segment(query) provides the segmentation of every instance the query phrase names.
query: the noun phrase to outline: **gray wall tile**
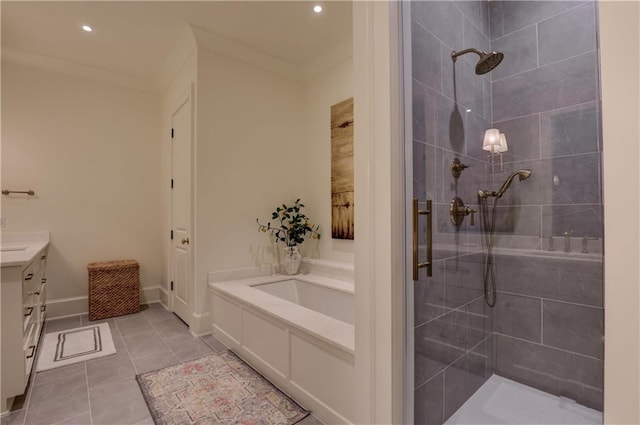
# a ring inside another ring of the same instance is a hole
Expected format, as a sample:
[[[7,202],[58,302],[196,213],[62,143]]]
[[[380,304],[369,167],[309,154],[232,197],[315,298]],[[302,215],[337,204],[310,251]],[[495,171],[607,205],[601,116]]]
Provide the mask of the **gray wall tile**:
[[[465,152],[465,136],[464,119],[463,115],[465,111],[461,106],[456,104],[451,100],[443,96],[438,96],[436,106],[436,143],[438,147],[456,152],[462,154]]]
[[[462,406],[469,397],[471,397],[490,376],[492,372],[493,356],[493,339],[490,337],[474,349],[466,354],[444,371],[445,382],[444,415],[445,421]]]
[[[595,4],[591,2],[567,12],[538,23],[538,39],[539,61],[541,66],[583,53],[596,50]]]
[[[490,1],[489,5],[491,37],[494,39],[555,15],[576,6],[578,3],[574,1]]]
[[[600,166],[600,153],[588,154],[553,158],[551,164],[550,175],[546,176],[546,182],[553,182],[553,192],[552,203],[557,204],[590,203],[601,203]]]
[[[550,111],[540,114],[541,154],[543,158],[598,152],[598,127],[599,115],[596,102],[588,103]]]
[[[540,237],[541,233],[541,225],[540,221],[541,213],[541,206],[534,205],[528,206],[505,206],[496,208],[495,231],[496,235],[502,234],[526,236],[535,236]],[[486,215],[490,226],[490,222],[492,207],[492,202],[489,202],[489,214]],[[477,226],[469,231],[479,232],[481,227]],[[477,217],[482,217],[482,214]]]
[[[494,122],[494,128],[498,128],[506,136],[508,147],[508,151],[503,154],[503,161],[507,163],[517,161],[540,159],[540,130],[539,115],[536,114],[510,120],[498,122]]]
[[[496,278],[500,290],[512,293],[583,304],[602,308],[602,260],[585,260],[536,256],[517,256],[496,254]]]
[[[597,308],[545,300],[543,308],[543,344],[602,359],[604,351],[604,312],[602,308]]]
[[[412,82],[412,101],[413,139],[435,146],[435,132],[436,106],[437,100],[440,95],[425,86],[421,83],[414,79]]]
[[[578,204],[575,205],[543,206],[542,212],[543,222],[543,228],[542,233],[545,238],[552,236],[561,236],[566,232],[570,232],[572,237],[603,238],[603,209],[602,204]],[[563,245],[557,244],[555,250],[563,250]],[[544,248],[547,249],[546,243]]]
[[[481,30],[468,19],[464,17],[463,26],[463,43],[464,49],[473,48],[484,51],[490,51],[491,47],[489,39],[481,32]],[[479,57],[475,53],[471,53],[459,57],[459,59],[463,59],[475,65]]]
[[[465,112],[464,116],[465,118],[465,143],[467,155],[485,163],[488,161],[488,152],[481,149],[485,131],[492,127],[491,122],[485,118],[473,112]],[[483,182],[484,178],[477,181],[476,184]]]
[[[412,73],[413,79],[420,81],[428,87],[438,91],[441,91],[441,46],[440,41],[420,25],[412,21]]]
[[[496,374],[524,383],[552,394],[571,398],[579,403],[598,410],[602,410],[603,402],[602,397],[598,398],[596,394],[603,388],[603,365],[602,361],[506,336],[496,335]]]
[[[441,425],[444,421],[443,411],[444,383],[444,375],[441,373],[425,384],[417,389],[414,394],[414,421],[417,424],[432,425]]]
[[[438,264],[434,264],[432,277],[428,278],[424,275],[414,284],[414,326],[419,326],[436,317],[440,316],[445,313],[444,294],[444,268],[439,265],[443,262],[439,262]]]
[[[454,5],[452,1],[412,1],[411,8],[412,19],[419,23],[431,32],[448,47],[449,50],[462,50],[462,33],[463,17],[461,12]]]
[[[453,3],[472,24],[482,33],[484,37],[488,39],[490,35],[489,32],[489,1],[454,1]]]
[[[498,292],[496,299],[494,328],[497,333],[541,343],[541,299],[525,297]]]
[[[502,63],[490,73],[491,79],[496,80],[538,67],[537,39],[536,26],[532,25],[493,40],[490,49],[504,53],[504,58]]]
[[[432,378],[449,366],[464,354],[467,350],[466,337],[464,334],[464,330],[457,326],[440,319],[436,319],[415,329],[415,385],[418,386]]]
[[[413,196],[418,198],[420,201],[431,200],[435,199],[436,193],[436,166],[435,149],[431,146],[426,145],[420,142],[414,141],[413,144]]]
[[[592,52],[558,62],[510,77],[493,82],[492,88],[493,102],[493,120],[501,121],[552,109],[593,101],[597,99],[596,81],[596,55]]]
[[[475,66],[477,62],[478,56],[472,53],[461,57],[454,63],[451,57],[451,51],[444,49],[442,51],[442,93],[447,97],[456,101],[462,115],[468,109],[481,116],[485,116],[484,109],[484,93],[483,80],[489,77],[475,74]]]

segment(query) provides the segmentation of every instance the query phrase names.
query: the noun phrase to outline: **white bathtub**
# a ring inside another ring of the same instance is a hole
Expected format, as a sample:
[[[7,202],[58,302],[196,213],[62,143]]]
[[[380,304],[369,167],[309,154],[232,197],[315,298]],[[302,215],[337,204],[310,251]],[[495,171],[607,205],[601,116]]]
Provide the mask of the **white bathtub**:
[[[321,276],[309,274],[292,277],[276,275],[263,276],[220,282],[210,281],[212,329],[213,334],[280,388],[290,395],[325,423],[353,423],[355,415],[354,327],[353,284]]]

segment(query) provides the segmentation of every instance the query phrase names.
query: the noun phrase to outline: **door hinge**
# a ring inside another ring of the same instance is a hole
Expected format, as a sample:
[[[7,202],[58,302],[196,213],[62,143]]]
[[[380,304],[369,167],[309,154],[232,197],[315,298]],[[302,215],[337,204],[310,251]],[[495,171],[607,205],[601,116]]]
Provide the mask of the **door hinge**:
[[[173,230],[171,230],[170,235],[170,239],[173,240]]]
[[[171,187],[173,190],[174,186],[174,181],[175,180],[171,179]]]
[[[171,137],[173,140],[174,136],[174,130],[172,127],[171,132]]]
[[[175,282],[171,281],[170,286],[170,290],[173,291],[174,289],[174,283]]]

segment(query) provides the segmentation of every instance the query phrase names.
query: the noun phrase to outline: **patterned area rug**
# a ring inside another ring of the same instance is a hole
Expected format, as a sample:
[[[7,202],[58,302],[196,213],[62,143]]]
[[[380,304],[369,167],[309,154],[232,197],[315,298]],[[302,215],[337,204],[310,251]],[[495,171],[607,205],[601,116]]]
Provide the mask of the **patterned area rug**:
[[[42,348],[38,359],[36,371],[43,371],[93,359],[117,353],[115,348],[108,323],[99,324],[57,332],[49,333],[44,335]]]
[[[229,350],[156,371],[141,374],[136,377],[156,425],[197,424],[223,424],[264,425],[271,424],[292,425],[306,417],[308,413]]]

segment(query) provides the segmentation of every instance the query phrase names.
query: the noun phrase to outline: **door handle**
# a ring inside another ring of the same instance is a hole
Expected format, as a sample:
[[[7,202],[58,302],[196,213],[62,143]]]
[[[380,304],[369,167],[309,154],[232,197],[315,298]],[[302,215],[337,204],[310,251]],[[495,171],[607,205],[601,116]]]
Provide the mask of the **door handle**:
[[[413,202],[413,280],[418,281],[418,273],[420,268],[426,268],[428,277],[432,277],[432,200],[426,200],[426,210],[420,210],[418,206],[418,199],[414,197]],[[427,215],[426,230],[427,257],[425,262],[419,262],[418,247],[418,228],[419,216],[423,215]]]
[[[184,238],[181,240],[181,244],[184,245],[189,245],[190,241],[189,243],[189,238],[187,237],[188,238]]]

